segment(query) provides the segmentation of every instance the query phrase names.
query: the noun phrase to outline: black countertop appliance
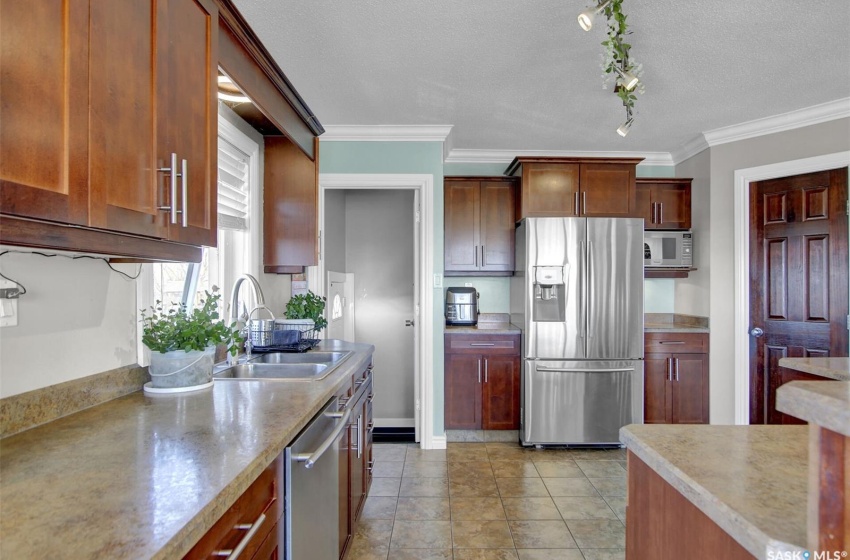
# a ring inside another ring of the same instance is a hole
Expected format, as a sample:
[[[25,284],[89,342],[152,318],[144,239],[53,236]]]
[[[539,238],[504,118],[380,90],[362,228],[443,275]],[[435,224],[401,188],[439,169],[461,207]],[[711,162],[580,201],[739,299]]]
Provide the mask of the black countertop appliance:
[[[461,326],[472,326],[477,325],[479,312],[478,309],[478,292],[473,287],[451,287],[447,289],[446,296],[445,311],[446,325]]]

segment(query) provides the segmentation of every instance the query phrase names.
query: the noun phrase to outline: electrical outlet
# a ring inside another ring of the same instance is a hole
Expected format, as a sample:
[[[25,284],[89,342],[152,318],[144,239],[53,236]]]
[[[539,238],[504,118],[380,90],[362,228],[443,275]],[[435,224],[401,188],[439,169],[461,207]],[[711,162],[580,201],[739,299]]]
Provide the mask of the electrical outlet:
[[[18,304],[19,286],[13,282],[0,278],[0,292],[3,296],[0,300],[0,327],[4,327],[17,326],[18,322]]]

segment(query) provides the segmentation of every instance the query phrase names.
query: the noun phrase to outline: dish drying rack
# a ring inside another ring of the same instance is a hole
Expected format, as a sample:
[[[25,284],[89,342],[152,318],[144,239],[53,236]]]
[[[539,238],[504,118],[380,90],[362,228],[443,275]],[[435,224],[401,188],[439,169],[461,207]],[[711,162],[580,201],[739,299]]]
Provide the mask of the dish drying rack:
[[[305,352],[313,348],[319,343],[318,332],[313,321],[309,319],[292,320],[288,319],[275,319],[273,314],[266,306],[259,306],[251,311],[248,316],[249,320],[246,326],[247,332],[246,338],[250,337],[253,352],[258,353],[285,352]],[[265,309],[272,316],[271,320],[250,320],[251,314],[260,309]]]

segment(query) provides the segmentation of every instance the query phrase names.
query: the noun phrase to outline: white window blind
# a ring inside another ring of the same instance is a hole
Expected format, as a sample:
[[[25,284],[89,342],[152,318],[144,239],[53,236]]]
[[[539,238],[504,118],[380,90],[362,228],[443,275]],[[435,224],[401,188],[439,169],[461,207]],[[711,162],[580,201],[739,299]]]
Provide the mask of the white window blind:
[[[244,231],[249,229],[248,217],[249,213],[249,156],[225,139],[218,137],[218,228]]]

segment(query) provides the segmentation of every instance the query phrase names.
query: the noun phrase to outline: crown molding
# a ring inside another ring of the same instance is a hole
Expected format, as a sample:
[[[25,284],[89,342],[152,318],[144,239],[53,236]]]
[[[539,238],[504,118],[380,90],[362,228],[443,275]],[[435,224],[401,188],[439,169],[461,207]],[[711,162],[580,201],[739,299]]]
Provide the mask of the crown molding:
[[[701,133],[695,136],[679,148],[671,153],[672,159],[675,165],[677,165],[710,147],[706,140],[704,135]]]
[[[703,133],[708,146],[713,146],[780,132],[808,126],[842,118],[850,117],[850,98],[843,98],[837,100],[789,112],[707,131]]]
[[[326,132],[320,136],[320,141],[426,141],[445,142],[451,131],[453,125],[329,125],[324,127]]]
[[[487,150],[465,149],[452,149],[446,158],[444,163],[502,163],[509,164],[515,157],[583,157],[606,158],[644,158],[640,165],[673,166],[674,162],[669,152],[637,152],[615,151],[554,151],[532,150]]]

